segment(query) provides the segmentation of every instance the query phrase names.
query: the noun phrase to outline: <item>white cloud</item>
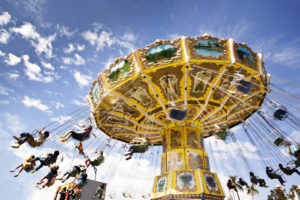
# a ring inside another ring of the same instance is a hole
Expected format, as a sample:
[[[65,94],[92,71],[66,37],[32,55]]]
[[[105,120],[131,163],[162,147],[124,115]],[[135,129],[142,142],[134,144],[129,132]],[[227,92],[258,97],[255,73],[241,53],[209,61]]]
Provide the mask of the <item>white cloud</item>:
[[[52,121],[53,121],[57,122],[61,124],[63,124],[67,121],[71,120],[73,118],[70,116],[62,116],[62,115],[58,117],[53,117],[49,119]]]
[[[6,54],[2,51],[0,49],[0,56],[5,56]]]
[[[5,114],[4,112],[4,117],[6,121],[6,127],[11,131],[15,133],[13,134],[16,134],[21,131],[23,131],[27,129],[27,125],[23,123],[19,116],[17,115],[16,115],[6,112]]]
[[[25,73],[29,78],[29,80],[31,80],[43,82],[48,83],[53,81],[53,77],[49,76],[43,76],[41,73],[41,69],[37,64],[29,62],[29,56],[27,55],[23,55],[22,57],[24,61],[24,63],[26,67]]]
[[[84,106],[88,105],[87,102],[82,102],[78,100],[73,100],[72,103],[78,106]]]
[[[19,34],[25,39],[29,40],[32,46],[35,47],[35,50],[38,55],[45,54],[45,55],[47,58],[51,58],[53,57],[52,48],[52,42],[55,40],[56,36],[55,34],[47,37],[42,37],[36,30],[35,26],[28,22],[25,22],[20,28],[14,27],[10,29],[11,31]]]
[[[73,58],[67,57],[63,57],[63,60],[64,64],[69,65],[73,64],[78,66],[81,65],[85,65],[85,59],[81,57],[81,56],[76,53],[75,53]]]
[[[5,25],[9,23],[11,19],[11,15],[7,12],[2,12],[2,14],[0,16],[0,26],[1,26]]]
[[[57,109],[65,107],[64,104],[60,103],[61,102],[56,102],[55,107]]]
[[[128,41],[136,41],[137,39],[136,35],[135,35],[132,33],[127,33],[123,35],[122,39]]]
[[[47,63],[42,61],[41,64],[46,68],[51,70],[55,70],[55,69],[51,63]]]
[[[99,50],[103,50],[105,46],[111,47],[110,46],[115,43],[115,38],[112,37],[112,33],[106,31],[102,31],[102,32],[98,34],[97,32],[93,32],[89,30],[82,34],[83,38],[89,42],[92,46],[95,46],[97,51]]]
[[[91,81],[92,77],[87,75],[82,74],[78,71],[75,70],[74,73],[74,77],[77,83],[78,83],[80,87],[88,86],[90,83],[90,79]]]
[[[2,104],[6,105],[10,104],[9,100],[0,100],[0,104]]]
[[[42,111],[47,112],[52,112],[48,109],[50,108],[46,105],[41,103],[41,100],[28,97],[29,96],[24,96],[24,100],[23,98],[22,103],[27,107],[34,107]]]
[[[0,29],[0,43],[5,44],[7,44],[10,37],[10,33],[4,29]]]
[[[13,66],[14,66],[21,62],[21,58],[11,53],[9,53],[8,56],[9,57],[5,59],[5,61],[8,65]]]
[[[67,48],[63,48],[63,51],[66,53],[72,53],[75,49],[74,45],[72,44],[68,44],[68,47]]]
[[[0,95],[5,95],[6,97],[9,93],[9,89],[8,89],[5,87],[1,85],[0,86]]]
[[[16,80],[20,75],[16,72],[14,73],[8,73],[8,77],[14,80]]]
[[[66,36],[68,38],[72,37],[74,34],[75,32],[76,34],[77,30],[71,31],[70,32],[69,28],[63,25],[57,25],[56,28],[60,37]]]
[[[77,44],[77,50],[79,51],[83,51],[85,49],[85,45],[81,45]]]

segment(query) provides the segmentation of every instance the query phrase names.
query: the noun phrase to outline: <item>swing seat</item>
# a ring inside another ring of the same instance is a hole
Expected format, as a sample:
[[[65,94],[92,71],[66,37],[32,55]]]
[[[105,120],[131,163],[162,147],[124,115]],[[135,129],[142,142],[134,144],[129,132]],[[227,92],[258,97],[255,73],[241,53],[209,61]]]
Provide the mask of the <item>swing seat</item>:
[[[218,138],[225,141],[228,134],[228,131],[219,131],[221,132],[217,132],[216,134]]]
[[[186,112],[188,111],[184,110],[172,109],[170,111],[170,117],[173,119],[181,121],[185,119],[186,115]]]
[[[274,140],[273,144],[277,146],[281,146],[283,144],[284,140],[283,138],[279,137],[278,137]]]
[[[26,172],[29,172],[33,170],[34,168],[34,166],[32,165],[28,165],[28,166],[24,168],[25,173]]]
[[[287,110],[283,109],[284,108],[280,108],[278,109],[274,112],[273,117],[278,120],[282,120],[287,117]]]
[[[238,83],[237,88],[237,90],[246,94],[249,93],[250,89],[251,89],[252,83],[244,80],[240,80]]]
[[[300,167],[300,161],[296,160],[294,161],[295,167],[296,168]]]

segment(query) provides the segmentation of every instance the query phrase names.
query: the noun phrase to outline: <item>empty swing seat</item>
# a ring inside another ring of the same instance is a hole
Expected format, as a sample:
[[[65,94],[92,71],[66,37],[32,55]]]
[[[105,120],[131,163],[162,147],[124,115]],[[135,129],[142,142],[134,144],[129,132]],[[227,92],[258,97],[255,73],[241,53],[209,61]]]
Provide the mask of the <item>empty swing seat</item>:
[[[250,89],[251,89],[252,83],[244,80],[241,80],[238,82],[237,89],[238,90],[241,92],[245,93],[245,94],[249,93]]]
[[[273,116],[275,119],[282,120],[287,117],[287,111],[284,109],[280,108],[278,109],[274,112]]]
[[[228,136],[228,131],[219,131],[221,132],[217,132],[216,134],[218,138],[222,140],[226,140],[227,134]]]
[[[176,120],[180,120],[180,121],[185,119],[186,113],[188,111],[184,110],[172,109],[170,111],[170,116],[171,118]]]
[[[273,144],[274,142],[274,145],[278,146],[282,145],[282,144],[284,141],[284,139],[280,137],[278,137],[274,140]]]

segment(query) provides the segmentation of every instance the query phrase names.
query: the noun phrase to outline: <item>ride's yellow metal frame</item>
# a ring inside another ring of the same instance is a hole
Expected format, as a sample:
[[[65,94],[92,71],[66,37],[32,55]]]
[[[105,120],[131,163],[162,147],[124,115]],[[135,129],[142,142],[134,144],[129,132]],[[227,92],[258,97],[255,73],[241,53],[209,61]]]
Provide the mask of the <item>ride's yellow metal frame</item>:
[[[161,156],[161,174],[155,177],[155,181],[151,197],[152,200],[171,199],[203,199],[201,198],[216,200],[224,199],[224,193],[217,176],[215,173],[210,172],[209,162],[207,153],[205,152],[202,131],[202,125],[198,123],[194,124],[188,123],[189,124],[180,123],[172,126],[172,125],[167,128],[164,128],[162,132],[163,142],[163,153]],[[193,137],[191,137],[191,133],[193,133]],[[192,161],[196,158],[195,162]]]

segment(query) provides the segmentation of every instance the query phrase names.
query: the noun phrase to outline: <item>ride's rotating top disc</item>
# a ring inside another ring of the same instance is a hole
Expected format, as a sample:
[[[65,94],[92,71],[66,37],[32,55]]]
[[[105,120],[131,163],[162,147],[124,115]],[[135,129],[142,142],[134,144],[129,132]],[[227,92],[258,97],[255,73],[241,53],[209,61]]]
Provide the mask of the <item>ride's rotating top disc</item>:
[[[136,137],[144,137],[154,144],[161,144],[161,129],[173,125],[189,124],[193,127],[200,123],[203,128],[203,133],[205,137],[209,136],[232,127],[242,122],[261,106],[263,100],[268,90],[268,78],[261,55],[254,52],[245,44],[235,43],[233,39],[220,39],[207,35],[194,38],[185,37],[173,40],[159,40],[143,49],[139,49],[122,58],[117,58],[107,69],[100,73],[97,79],[93,83],[88,98],[95,121],[98,127],[108,135],[116,139],[129,142]]]

